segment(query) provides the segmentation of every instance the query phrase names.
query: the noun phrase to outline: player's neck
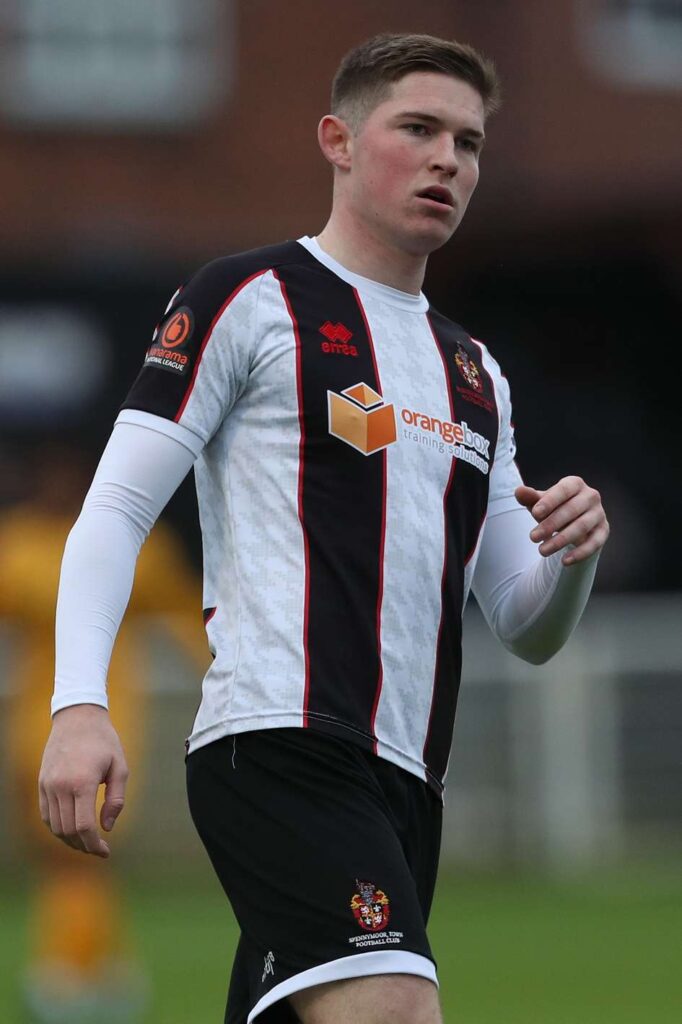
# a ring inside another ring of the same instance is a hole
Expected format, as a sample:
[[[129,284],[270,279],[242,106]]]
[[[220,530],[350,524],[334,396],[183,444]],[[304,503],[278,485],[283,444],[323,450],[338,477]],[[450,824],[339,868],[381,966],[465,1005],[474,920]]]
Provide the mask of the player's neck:
[[[366,278],[410,294],[419,295],[422,286],[426,267],[426,257],[416,256],[390,246],[358,227],[353,222],[340,225],[333,213],[323,231],[317,235],[317,242],[326,253],[348,270]]]

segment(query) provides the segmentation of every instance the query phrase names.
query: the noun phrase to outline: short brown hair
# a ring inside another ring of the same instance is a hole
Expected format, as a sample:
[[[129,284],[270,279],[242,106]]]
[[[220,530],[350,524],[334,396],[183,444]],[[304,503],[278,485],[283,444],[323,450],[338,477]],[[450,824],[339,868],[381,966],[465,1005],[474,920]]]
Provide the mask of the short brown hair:
[[[404,34],[384,33],[371,38],[349,52],[342,60],[332,83],[331,111],[348,122],[352,130],[356,132],[368,114],[387,96],[392,84],[412,72],[421,71],[440,73],[465,81],[479,93],[483,101],[485,114],[489,115],[499,109],[501,98],[500,84],[494,64],[469,45],[424,34]]]

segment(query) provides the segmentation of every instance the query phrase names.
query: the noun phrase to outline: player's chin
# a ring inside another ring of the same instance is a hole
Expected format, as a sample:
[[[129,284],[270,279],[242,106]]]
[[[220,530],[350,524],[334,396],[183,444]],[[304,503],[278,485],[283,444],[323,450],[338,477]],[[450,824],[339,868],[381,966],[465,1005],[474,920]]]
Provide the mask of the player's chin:
[[[425,256],[446,244],[452,236],[458,225],[451,223],[447,224],[443,222],[438,223],[432,222],[416,226],[410,234],[409,242],[411,250],[415,255]]]

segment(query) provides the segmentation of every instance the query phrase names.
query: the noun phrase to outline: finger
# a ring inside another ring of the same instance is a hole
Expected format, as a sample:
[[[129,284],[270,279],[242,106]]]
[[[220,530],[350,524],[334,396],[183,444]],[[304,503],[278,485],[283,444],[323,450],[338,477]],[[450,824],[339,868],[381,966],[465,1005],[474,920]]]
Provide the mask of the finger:
[[[124,760],[117,759],[112,765],[109,775],[105,781],[106,786],[105,793],[105,800],[100,813],[100,820],[103,828],[107,831],[111,831],[125,804],[125,792],[128,775],[128,770]]]
[[[41,782],[39,782],[39,807],[41,819],[48,829],[50,825],[49,803],[46,792]]]
[[[62,834],[59,838],[69,846],[80,851],[84,851],[84,846],[77,832],[75,821],[75,802],[73,794],[70,790],[62,796],[58,798],[59,809],[62,826]]]
[[[531,509],[532,514],[540,522],[547,518],[553,511],[576,495],[585,485],[583,480],[578,477],[565,477],[542,494],[538,501]]]
[[[541,498],[544,492],[525,485],[521,485],[516,488],[514,493],[516,499],[521,505],[530,510]]]
[[[582,523],[585,528],[585,535],[597,526],[603,514],[603,509],[592,498],[589,492],[583,491],[563,504],[549,515],[530,532],[530,537],[534,542],[547,541],[560,531],[570,528],[573,524]]]
[[[97,827],[95,806],[98,786],[84,786],[75,792],[75,829],[85,852],[105,858],[109,856],[110,852],[109,847],[100,835]]]
[[[53,834],[60,838],[63,834],[59,804],[55,795],[49,793],[48,798],[48,826]]]
[[[564,548],[570,544],[578,547],[587,539],[602,522],[603,518],[601,510],[590,509],[550,538],[541,543],[538,550],[544,556],[548,556]]]
[[[538,550],[545,559],[569,546],[577,549],[583,545],[592,534],[593,530],[587,528],[582,518],[577,522],[572,523],[553,537],[547,541],[543,541]]]
[[[47,792],[41,789],[40,793],[41,805],[41,818],[46,826],[56,838],[70,845],[72,845],[64,835],[59,801],[56,795],[48,795]]]
[[[603,547],[609,535],[610,529],[608,523],[604,522],[587,537],[585,541],[574,549],[566,553],[562,558],[562,563],[567,566],[583,561],[591,557]]]
[[[595,523],[595,512],[591,511],[550,539],[539,546],[539,552],[546,557],[568,546],[573,549],[566,555],[577,556],[562,559],[564,564],[570,564],[575,561],[582,561],[604,545],[609,533],[609,527],[603,514],[597,515]]]

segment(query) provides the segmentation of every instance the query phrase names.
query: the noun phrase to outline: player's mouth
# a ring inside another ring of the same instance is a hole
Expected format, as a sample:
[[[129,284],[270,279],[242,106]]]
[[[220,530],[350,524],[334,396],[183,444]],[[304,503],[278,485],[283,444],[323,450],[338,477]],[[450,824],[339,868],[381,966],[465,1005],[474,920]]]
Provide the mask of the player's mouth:
[[[428,201],[435,206],[439,206],[443,209],[450,209],[454,208],[454,198],[450,190],[443,186],[433,185],[417,193],[417,198]]]

